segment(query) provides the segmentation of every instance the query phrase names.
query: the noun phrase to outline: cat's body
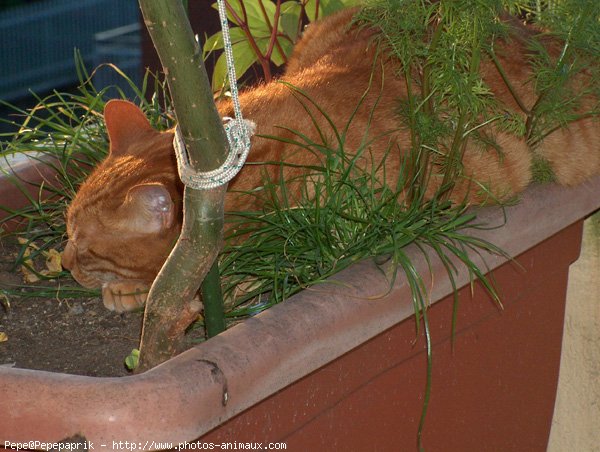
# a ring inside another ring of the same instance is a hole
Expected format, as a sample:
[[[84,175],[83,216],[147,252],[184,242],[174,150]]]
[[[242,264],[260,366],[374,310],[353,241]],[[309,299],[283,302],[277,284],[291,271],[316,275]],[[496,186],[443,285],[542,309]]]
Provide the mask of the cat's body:
[[[63,261],[82,285],[93,287],[103,286],[104,303],[109,309],[128,310],[143,304],[146,295],[130,293],[147,289],[171,249],[180,229],[181,205],[181,185],[177,178],[171,132],[155,132],[137,107],[124,101],[113,101],[106,104],[105,117],[111,143],[110,154],[81,187],[68,212],[67,221],[69,238]],[[244,116],[257,124],[257,134],[290,138],[293,134],[279,127],[283,126],[301,132],[316,141],[320,140],[317,129],[304,108],[311,103],[301,104],[296,97],[299,89],[316,101],[341,132],[353,118],[345,140],[346,151],[354,152],[367,140],[370,153],[379,161],[390,145],[399,150],[390,154],[386,161],[386,174],[391,178],[400,171],[402,151],[406,151],[410,141],[408,128],[399,125],[396,111],[399,99],[406,97],[406,84],[395,76],[394,62],[381,56],[373,40],[373,30],[348,30],[353,11],[343,11],[319,23],[311,25],[295,49],[282,79],[290,85],[274,82],[249,89],[240,95]],[[480,146],[467,147],[463,158],[464,172],[452,195],[453,199],[480,203],[488,197],[476,187],[487,186],[495,199],[506,199],[520,192],[530,183],[533,151],[521,140],[511,134],[494,131],[496,142],[502,149],[502,157],[495,151],[484,152]],[[559,183],[567,185],[579,183],[594,174],[600,173],[600,129],[596,118],[587,118],[553,133],[535,150],[549,162]],[[497,42],[496,52],[518,95],[526,105],[532,105],[536,98],[530,82],[531,68],[526,62],[524,38],[530,32],[516,23],[511,43]],[[254,136],[248,162],[280,161],[304,165],[316,163],[317,157],[280,141]],[[482,76],[496,97],[506,108],[517,111],[518,106],[491,62],[482,62]],[[263,176],[259,165],[246,165],[229,186],[235,191],[249,190],[262,184]],[[232,191],[226,197],[226,211],[237,211],[260,206]],[[323,116],[315,113],[319,126],[333,139],[333,132]],[[217,105],[222,116],[232,116],[229,103],[224,102]],[[441,179],[434,174],[427,190],[434,192]],[[266,166],[273,181],[280,177],[279,168]],[[282,176],[287,179],[301,170],[288,168]]]

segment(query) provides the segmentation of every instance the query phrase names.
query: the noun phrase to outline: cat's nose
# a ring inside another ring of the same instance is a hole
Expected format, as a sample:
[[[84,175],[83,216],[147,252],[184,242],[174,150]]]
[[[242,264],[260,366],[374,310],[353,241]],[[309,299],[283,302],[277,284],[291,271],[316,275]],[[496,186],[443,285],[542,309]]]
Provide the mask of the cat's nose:
[[[68,242],[62,254],[61,263],[62,267],[67,270],[71,270],[73,267],[75,256],[74,248],[70,241]]]

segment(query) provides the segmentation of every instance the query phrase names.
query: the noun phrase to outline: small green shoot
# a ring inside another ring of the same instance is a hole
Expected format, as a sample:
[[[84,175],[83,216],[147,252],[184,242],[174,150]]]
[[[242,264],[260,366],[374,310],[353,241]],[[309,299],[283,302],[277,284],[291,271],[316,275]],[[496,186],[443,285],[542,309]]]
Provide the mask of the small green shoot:
[[[139,362],[139,358],[140,354],[139,350],[140,349],[134,348],[129,355],[125,358],[124,363],[128,370],[133,371],[137,368]]]

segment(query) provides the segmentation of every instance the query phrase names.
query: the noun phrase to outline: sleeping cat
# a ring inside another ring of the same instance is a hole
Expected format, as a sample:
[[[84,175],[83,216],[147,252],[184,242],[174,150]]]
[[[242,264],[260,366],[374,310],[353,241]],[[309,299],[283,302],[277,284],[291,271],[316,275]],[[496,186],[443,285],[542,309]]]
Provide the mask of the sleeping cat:
[[[63,264],[84,287],[102,287],[104,306],[120,312],[137,308],[144,303],[148,288],[170,251],[179,233],[182,213],[182,187],[178,177],[172,144],[173,132],[156,132],[138,107],[126,101],[116,100],[106,103],[105,120],[110,142],[110,154],[81,186],[67,213],[68,242],[63,255]],[[391,145],[397,152],[391,152],[385,163],[388,179],[399,172],[402,151],[409,147],[409,130],[398,125],[398,100],[407,97],[404,81],[393,76],[396,69],[392,60],[381,57],[373,43],[374,30],[349,26],[354,11],[346,10],[310,26],[296,47],[282,78],[287,84],[275,82],[260,85],[242,92],[240,99],[244,116],[258,125],[248,162],[280,161],[304,165],[316,163],[317,156],[280,141],[258,136],[267,134],[291,139],[290,129],[300,131],[313,140],[321,139],[311,119],[289,85],[296,87],[314,98],[341,131],[352,117],[344,147],[352,153],[365,142],[377,162]],[[576,184],[600,171],[600,132],[597,120],[588,118],[572,123],[568,129],[560,129],[549,135],[534,152],[519,138],[498,130],[492,131],[501,150],[482,151],[481,144],[466,148],[463,159],[463,171],[451,198],[481,204],[491,194],[494,199],[506,200],[524,189],[532,179],[532,156],[535,152],[548,161],[558,182],[565,185]],[[497,41],[496,52],[516,91],[526,105],[532,105],[536,98],[530,82],[531,70],[527,60],[524,39],[530,32],[515,21],[511,43]],[[230,185],[231,190],[249,190],[261,184],[265,168],[274,181],[280,176],[278,166],[246,165]],[[518,107],[494,66],[487,60],[482,63],[482,77],[504,108],[517,111]],[[226,211],[234,211],[261,207],[257,198],[248,199],[230,191],[226,198]],[[219,102],[217,106],[221,116],[233,116],[229,102]],[[287,167],[282,176],[287,180],[301,172],[299,168]],[[431,193],[439,186],[440,177],[432,177],[426,192]],[[332,130],[321,115],[314,114],[323,130]],[[491,193],[481,193],[480,186],[488,187]]]

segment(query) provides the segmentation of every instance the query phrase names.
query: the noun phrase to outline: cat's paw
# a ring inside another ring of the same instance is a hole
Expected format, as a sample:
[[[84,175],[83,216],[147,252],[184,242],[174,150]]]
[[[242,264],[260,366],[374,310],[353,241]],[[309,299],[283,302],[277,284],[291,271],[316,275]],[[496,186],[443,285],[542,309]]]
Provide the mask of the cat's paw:
[[[145,304],[149,289],[149,285],[146,281],[138,280],[120,280],[113,281],[103,284],[102,291],[103,304],[107,309],[121,313],[134,310],[140,308]]]

